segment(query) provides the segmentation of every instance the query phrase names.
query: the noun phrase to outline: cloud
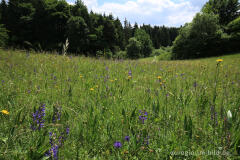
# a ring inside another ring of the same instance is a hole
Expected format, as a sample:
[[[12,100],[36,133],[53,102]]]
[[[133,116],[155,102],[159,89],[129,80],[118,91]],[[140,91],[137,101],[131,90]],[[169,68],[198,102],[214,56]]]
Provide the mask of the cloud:
[[[178,26],[183,25],[187,22],[190,22],[196,13],[199,12],[202,6],[207,0],[150,0],[116,0],[118,1],[110,0],[104,0],[107,2],[101,2],[101,4],[96,0],[84,0],[84,2],[88,7],[91,10],[98,13],[105,13],[107,14],[112,13],[115,17],[119,17],[122,22],[125,18],[132,23],[136,22],[139,24],[163,25],[172,26]]]

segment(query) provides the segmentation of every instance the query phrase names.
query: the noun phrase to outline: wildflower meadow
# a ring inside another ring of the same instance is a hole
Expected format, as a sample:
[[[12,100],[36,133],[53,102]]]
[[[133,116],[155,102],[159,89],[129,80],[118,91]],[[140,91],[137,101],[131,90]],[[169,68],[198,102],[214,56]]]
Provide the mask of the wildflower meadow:
[[[150,59],[132,60],[111,60],[42,53],[27,53],[23,51],[0,50],[0,160],[30,159],[39,160],[102,159],[110,160],[125,159],[159,160],[164,159],[169,160],[187,159],[191,160],[240,159],[240,54],[195,60],[177,61],[154,61]]]

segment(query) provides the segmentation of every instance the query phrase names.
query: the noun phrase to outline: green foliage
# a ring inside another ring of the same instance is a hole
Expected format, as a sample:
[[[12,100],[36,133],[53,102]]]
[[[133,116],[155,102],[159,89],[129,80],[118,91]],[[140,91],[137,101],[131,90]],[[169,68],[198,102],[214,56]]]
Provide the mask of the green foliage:
[[[88,38],[85,36],[87,35],[89,31],[86,24],[84,19],[83,18],[79,16],[75,16],[70,18],[67,23],[68,29],[67,36],[69,40],[69,51],[73,53],[78,53],[85,52],[88,44]]]
[[[5,47],[8,41],[8,36],[7,32],[8,32],[5,27],[1,24],[0,25],[0,47]]]
[[[165,51],[161,53],[157,58],[159,61],[164,60],[171,60],[172,58],[172,52],[167,52]]]
[[[237,0],[209,0],[204,6],[202,9],[202,12],[207,13],[213,13],[219,16],[219,21],[221,25],[226,25],[233,20],[239,15],[239,1]]]
[[[182,28],[181,28],[179,36],[178,36],[174,42],[173,49],[174,56],[173,58],[181,59],[190,58],[194,58],[212,56],[218,51],[215,47],[217,46],[218,41],[220,41],[222,34],[222,32],[218,23],[218,17],[212,13],[198,13],[194,18],[192,22],[192,23],[187,24]],[[211,50],[215,48],[214,52]]]
[[[132,28],[130,23],[125,19],[123,26],[121,22],[118,18],[114,18],[113,15],[100,14],[94,13],[92,10],[89,14],[87,7],[82,0],[77,0],[74,5],[70,5],[64,0],[32,0],[28,1],[22,0],[9,0],[7,4],[5,0],[2,0],[0,6],[0,19],[1,21],[9,32],[8,34],[9,38],[9,47],[27,49],[25,43],[25,42],[29,42],[36,51],[57,51],[58,53],[62,53],[62,47],[65,43],[66,39],[69,38],[69,48],[68,52],[78,55],[83,54],[87,56],[96,56],[97,51],[102,51],[110,49],[112,56],[113,58],[117,52],[121,50],[125,50],[130,38],[134,36],[136,31],[140,28],[145,31],[154,43],[154,46],[158,47],[171,45],[177,34],[177,28],[168,28],[164,26],[160,27],[156,26],[152,27],[149,25],[138,26],[137,22]],[[148,56],[152,49],[148,47],[149,43],[142,38],[138,40],[144,45],[146,41],[146,47],[142,47],[142,53],[144,56]],[[145,33],[141,36],[146,37]]]
[[[116,52],[116,53],[113,58],[118,59],[126,59],[127,57],[127,52],[125,51],[120,51]]]
[[[142,29],[137,29],[134,35],[134,36],[138,42],[139,41],[141,44],[141,55],[143,55],[145,57],[149,57],[151,54],[153,49],[152,44],[152,42],[149,35]]]
[[[134,37],[129,39],[129,43],[126,48],[128,58],[136,59],[137,58],[143,57],[143,55],[141,53],[142,47],[141,49],[142,45],[141,42],[140,42]]]
[[[227,26],[229,32],[237,33],[240,32],[240,15],[239,17],[230,22]]]
[[[193,132],[192,134],[193,127],[192,120],[193,119],[189,116],[186,116],[185,114],[184,121],[184,129],[185,133],[188,137],[190,140],[192,137]]]

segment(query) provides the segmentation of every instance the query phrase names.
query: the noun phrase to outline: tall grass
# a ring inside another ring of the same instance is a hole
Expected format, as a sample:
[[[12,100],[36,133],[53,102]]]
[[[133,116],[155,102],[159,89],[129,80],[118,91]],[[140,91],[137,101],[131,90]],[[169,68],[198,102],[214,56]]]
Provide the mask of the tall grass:
[[[7,110],[9,114],[0,113],[0,159],[10,160],[15,159],[139,159],[239,159],[240,149],[240,73],[240,54],[222,57],[223,62],[216,62],[216,58],[187,61],[164,61],[160,62],[144,61],[120,61],[101,60],[79,57],[64,56],[45,54],[33,54],[27,55],[23,52],[0,50],[0,110]],[[229,110],[232,114],[232,118],[226,117]]]

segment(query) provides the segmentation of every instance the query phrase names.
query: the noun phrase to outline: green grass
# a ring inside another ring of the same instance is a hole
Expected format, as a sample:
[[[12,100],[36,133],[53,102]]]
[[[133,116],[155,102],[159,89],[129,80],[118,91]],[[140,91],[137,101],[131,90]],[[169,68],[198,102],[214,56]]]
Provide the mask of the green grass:
[[[17,159],[52,159],[44,155],[51,147],[49,140],[49,132],[53,132],[53,142],[57,144],[61,136],[64,137],[58,150],[59,159],[167,159],[239,159],[240,130],[240,54],[204,59],[184,61],[120,61],[100,60],[81,57],[65,57],[57,55],[31,53],[28,57],[25,52],[0,50],[0,110],[8,110],[10,115],[0,114],[0,159],[12,160]],[[39,130],[32,130],[33,119],[32,115],[42,104],[46,105],[44,127]],[[53,123],[54,109],[61,108],[61,118]],[[148,113],[147,118],[143,123],[139,120],[140,110]],[[115,141],[123,143],[121,148],[114,148]],[[232,118],[228,119],[226,114],[229,109],[232,114]],[[124,136],[130,136],[130,142],[124,140]],[[216,59],[222,58],[223,62],[217,64]],[[66,133],[66,128],[71,128],[68,136]],[[129,78],[129,71],[133,73]]]

